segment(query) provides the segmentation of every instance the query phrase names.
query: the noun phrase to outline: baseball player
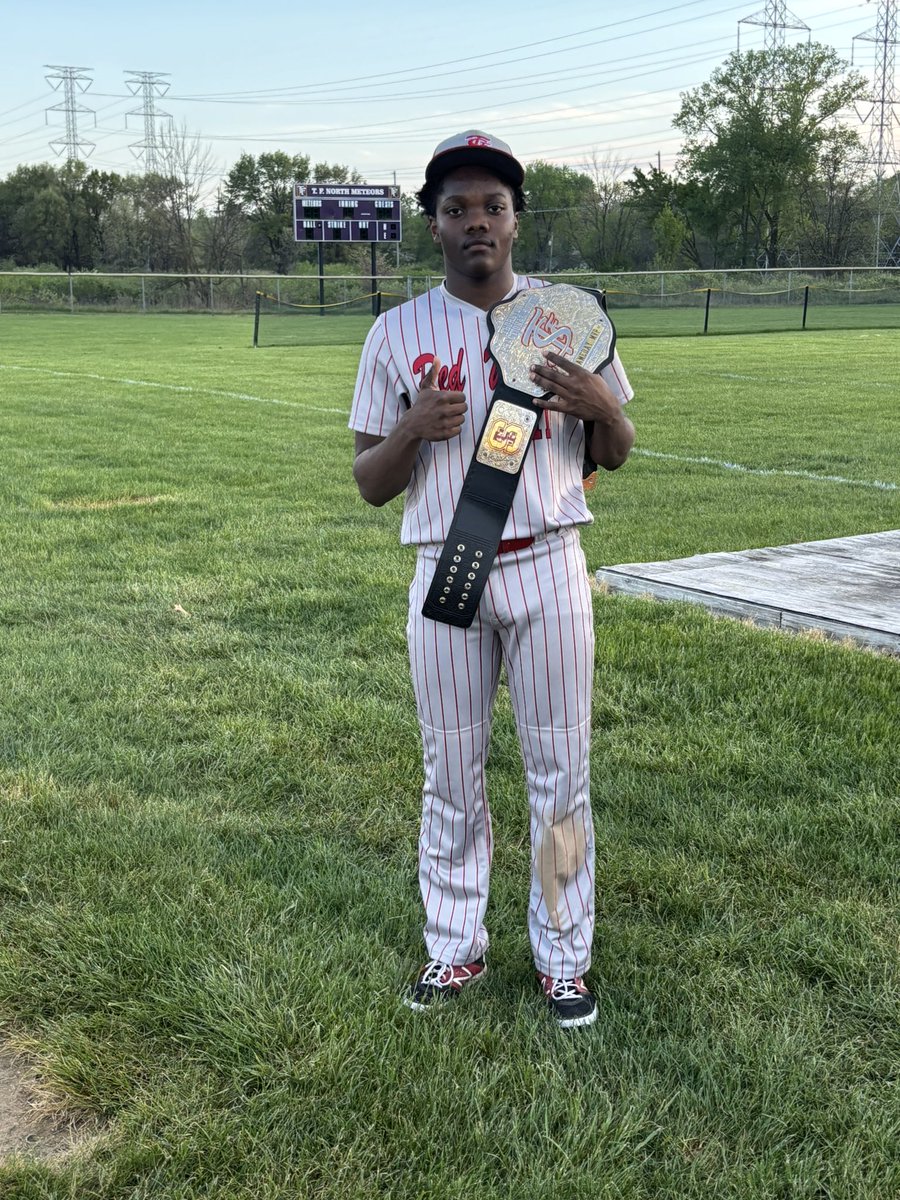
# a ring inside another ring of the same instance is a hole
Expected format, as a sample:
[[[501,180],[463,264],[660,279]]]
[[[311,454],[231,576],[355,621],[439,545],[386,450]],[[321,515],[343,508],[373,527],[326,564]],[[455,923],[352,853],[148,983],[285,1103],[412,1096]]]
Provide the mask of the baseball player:
[[[532,857],[529,933],[539,984],[561,1027],[589,1026],[596,1018],[596,1003],[583,978],[590,964],[594,917],[594,841],[589,799],[590,710],[594,645],[592,604],[578,527],[592,521],[581,484],[584,455],[609,471],[622,465],[631,450],[635,431],[621,408],[633,394],[617,356],[597,376],[550,352],[536,358],[531,377],[548,391],[492,567],[471,625],[462,628],[421,614],[498,379],[488,348],[487,309],[524,288],[544,286],[512,272],[512,251],[524,205],[524,170],[505,142],[476,130],[441,141],[428,165],[418,199],[444,259],[445,279],[439,287],[378,317],[364,345],[349,424],[356,434],[354,475],[363,499],[379,507],[405,491],[401,541],[418,549],[410,595],[407,637],[424,757],[423,809],[419,842],[419,879],[425,914],[427,961],[404,1001],[417,1012],[454,997],[485,976],[488,935],[484,926],[493,840],[484,779],[493,702],[504,662],[524,761],[529,799]]]

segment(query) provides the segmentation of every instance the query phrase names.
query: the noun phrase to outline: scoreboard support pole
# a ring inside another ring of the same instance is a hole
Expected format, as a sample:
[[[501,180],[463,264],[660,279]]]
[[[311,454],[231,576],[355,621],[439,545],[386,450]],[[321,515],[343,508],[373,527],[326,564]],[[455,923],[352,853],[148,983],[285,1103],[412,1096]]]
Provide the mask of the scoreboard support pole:
[[[320,316],[325,317],[324,303],[325,299],[324,284],[324,242],[317,242],[317,249],[319,280],[319,294]]]
[[[377,316],[379,311],[378,296],[377,262],[376,255],[376,244],[372,243],[370,247],[371,253],[371,290],[372,294],[371,301],[371,308],[373,317]]]

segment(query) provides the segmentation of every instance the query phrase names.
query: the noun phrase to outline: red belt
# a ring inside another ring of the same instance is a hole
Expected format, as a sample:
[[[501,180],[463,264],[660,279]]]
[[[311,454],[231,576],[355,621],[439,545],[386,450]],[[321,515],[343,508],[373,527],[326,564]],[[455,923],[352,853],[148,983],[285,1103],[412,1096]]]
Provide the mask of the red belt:
[[[499,554],[521,550],[529,547],[534,544],[535,537],[526,537],[524,538],[515,538],[500,541],[497,552]]]

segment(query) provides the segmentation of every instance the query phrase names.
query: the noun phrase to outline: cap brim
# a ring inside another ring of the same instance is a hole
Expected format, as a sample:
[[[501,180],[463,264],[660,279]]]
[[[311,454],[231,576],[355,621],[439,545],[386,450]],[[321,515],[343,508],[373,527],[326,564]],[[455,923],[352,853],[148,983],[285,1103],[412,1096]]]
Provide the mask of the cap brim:
[[[524,169],[518,161],[511,156],[487,147],[472,147],[466,146],[451,149],[433,158],[426,168],[425,177],[427,183],[435,183],[449,172],[463,166],[481,166],[516,188],[524,183]]]

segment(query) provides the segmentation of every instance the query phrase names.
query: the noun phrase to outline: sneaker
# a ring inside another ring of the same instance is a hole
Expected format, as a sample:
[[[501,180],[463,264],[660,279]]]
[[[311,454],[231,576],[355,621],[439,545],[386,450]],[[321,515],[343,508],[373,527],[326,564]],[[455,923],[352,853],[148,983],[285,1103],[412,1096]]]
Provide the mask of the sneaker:
[[[436,1002],[458,997],[462,990],[485,976],[487,970],[483,957],[465,965],[454,965],[435,960],[429,961],[420,973],[417,980],[403,1000],[406,1006],[416,1011],[425,1011]]]
[[[560,1027],[565,1029],[590,1025],[595,1021],[597,1013],[596,1000],[584,983],[581,977],[566,979],[554,979],[539,973],[539,979],[543,992],[549,1003]]]

